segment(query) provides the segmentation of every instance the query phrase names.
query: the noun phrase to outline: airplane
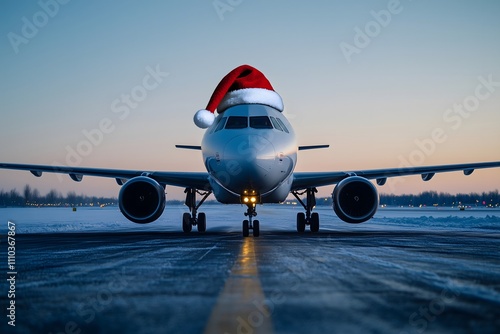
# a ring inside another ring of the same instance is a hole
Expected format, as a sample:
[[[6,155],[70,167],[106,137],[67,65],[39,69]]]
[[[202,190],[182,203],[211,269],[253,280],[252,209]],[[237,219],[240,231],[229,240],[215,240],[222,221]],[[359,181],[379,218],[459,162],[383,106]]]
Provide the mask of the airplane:
[[[271,203],[283,203],[291,193],[305,210],[296,214],[296,232],[303,233],[308,225],[311,232],[318,232],[320,223],[319,214],[315,211],[317,187],[335,185],[332,194],[334,211],[341,220],[355,224],[364,222],[372,218],[378,209],[379,199],[377,190],[372,180],[382,187],[388,178],[420,174],[423,181],[430,181],[436,173],[460,171],[469,176],[476,169],[500,167],[500,161],[431,166],[345,171],[317,172],[295,172],[298,151],[326,148],[330,145],[299,146],[292,126],[283,113],[283,102],[263,73],[250,65],[241,65],[227,74],[216,88],[206,108],[195,113],[194,122],[199,128],[206,129],[200,146],[188,145],[175,145],[179,149],[201,150],[206,172],[185,172],[109,169],[82,167],[0,163],[1,169],[25,170],[40,178],[44,172],[68,174],[72,180],[79,182],[86,176],[114,178],[121,187],[118,198],[120,211],[130,221],[140,224],[152,223],[162,215],[166,204],[166,185],[185,188],[185,203],[189,210],[182,217],[183,232],[189,233],[195,225],[200,233],[206,231],[206,214],[197,210],[212,193],[218,202],[225,204],[244,204],[247,208],[242,225],[243,236],[248,238],[251,230],[254,237],[260,236],[260,223],[257,219],[257,205]],[[197,201],[197,194],[202,198]],[[300,197],[305,195],[305,201]]]

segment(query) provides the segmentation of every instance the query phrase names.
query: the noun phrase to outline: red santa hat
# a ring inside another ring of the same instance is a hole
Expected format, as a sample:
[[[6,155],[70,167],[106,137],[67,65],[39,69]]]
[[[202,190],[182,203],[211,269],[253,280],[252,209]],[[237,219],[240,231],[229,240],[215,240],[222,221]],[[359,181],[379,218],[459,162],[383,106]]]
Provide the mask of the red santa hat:
[[[207,128],[214,122],[215,116],[215,109],[220,114],[230,107],[242,104],[263,104],[274,108],[282,112],[284,108],[283,102],[279,94],[276,93],[268,80],[262,72],[251,66],[247,65],[241,65],[230,72],[222,79],[211,96],[206,108],[196,112],[194,116],[194,123],[201,128]]]

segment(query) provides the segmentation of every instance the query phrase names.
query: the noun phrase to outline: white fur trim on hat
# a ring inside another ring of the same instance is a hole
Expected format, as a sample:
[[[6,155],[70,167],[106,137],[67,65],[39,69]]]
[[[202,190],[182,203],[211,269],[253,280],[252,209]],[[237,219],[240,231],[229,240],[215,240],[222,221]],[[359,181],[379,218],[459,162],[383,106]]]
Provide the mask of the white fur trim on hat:
[[[194,116],[194,123],[200,128],[204,129],[210,127],[213,123],[215,119],[215,117],[214,113],[210,112],[211,111],[205,109],[201,109],[196,112]]]
[[[284,108],[283,102],[279,94],[274,91],[266,89],[260,88],[247,88],[231,91],[226,94],[217,108],[217,112],[221,113],[230,107],[237,105],[246,104],[261,104],[270,106],[282,112]]]

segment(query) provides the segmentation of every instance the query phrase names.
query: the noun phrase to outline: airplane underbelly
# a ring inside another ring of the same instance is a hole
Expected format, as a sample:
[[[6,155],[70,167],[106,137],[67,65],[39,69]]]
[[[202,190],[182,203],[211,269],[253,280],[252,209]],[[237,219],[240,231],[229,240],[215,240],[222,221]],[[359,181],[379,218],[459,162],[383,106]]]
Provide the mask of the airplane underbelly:
[[[285,201],[291,189],[292,179],[291,174],[289,177],[276,187],[270,191],[262,195],[260,204],[269,203],[280,203]],[[240,193],[237,193],[223,186],[215,179],[211,177],[209,180],[211,185],[212,190],[215,197],[220,203],[227,204],[240,204],[241,200]]]

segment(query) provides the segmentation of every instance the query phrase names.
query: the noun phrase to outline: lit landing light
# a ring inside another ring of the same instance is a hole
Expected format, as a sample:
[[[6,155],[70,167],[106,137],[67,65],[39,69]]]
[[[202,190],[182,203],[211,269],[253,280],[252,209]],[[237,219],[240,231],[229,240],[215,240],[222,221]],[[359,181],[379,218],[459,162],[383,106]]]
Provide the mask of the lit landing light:
[[[255,206],[259,201],[260,203],[260,199],[255,190],[245,190],[243,193],[242,197],[241,195],[241,200],[242,204],[252,204]]]

